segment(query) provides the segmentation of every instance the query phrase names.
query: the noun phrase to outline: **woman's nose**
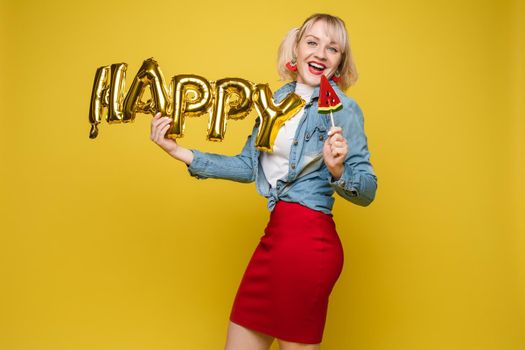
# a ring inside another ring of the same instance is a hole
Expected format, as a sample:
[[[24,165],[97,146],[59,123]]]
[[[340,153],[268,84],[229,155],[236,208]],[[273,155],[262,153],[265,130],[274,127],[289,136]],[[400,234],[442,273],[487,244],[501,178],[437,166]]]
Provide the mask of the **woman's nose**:
[[[321,60],[326,60],[326,54],[324,48],[320,47],[318,47],[315,53],[316,58],[320,59]]]

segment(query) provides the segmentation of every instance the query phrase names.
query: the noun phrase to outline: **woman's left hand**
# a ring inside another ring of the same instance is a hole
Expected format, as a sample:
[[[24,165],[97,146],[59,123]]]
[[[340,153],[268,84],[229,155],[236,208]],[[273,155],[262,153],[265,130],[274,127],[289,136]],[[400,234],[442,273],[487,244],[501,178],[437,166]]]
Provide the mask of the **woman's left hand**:
[[[341,176],[343,172],[344,168],[344,161],[348,152],[348,147],[346,139],[342,136],[342,129],[339,127],[332,127],[328,133],[328,139],[324,142],[323,153],[324,161],[329,171],[332,175],[334,179],[338,180]]]

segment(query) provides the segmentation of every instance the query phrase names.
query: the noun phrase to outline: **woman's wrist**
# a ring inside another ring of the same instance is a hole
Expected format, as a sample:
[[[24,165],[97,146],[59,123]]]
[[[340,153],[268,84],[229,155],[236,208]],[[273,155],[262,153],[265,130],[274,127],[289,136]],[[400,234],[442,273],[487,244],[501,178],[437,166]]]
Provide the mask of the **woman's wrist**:
[[[331,174],[333,179],[335,180],[339,180],[341,177],[343,173],[344,169],[344,165],[342,164],[340,165],[335,167],[331,169],[330,168],[328,169]]]
[[[177,147],[172,151],[168,152],[170,155],[176,159],[181,161],[188,165],[190,165],[193,160],[194,155],[192,151],[183,147],[179,145],[177,145]]]

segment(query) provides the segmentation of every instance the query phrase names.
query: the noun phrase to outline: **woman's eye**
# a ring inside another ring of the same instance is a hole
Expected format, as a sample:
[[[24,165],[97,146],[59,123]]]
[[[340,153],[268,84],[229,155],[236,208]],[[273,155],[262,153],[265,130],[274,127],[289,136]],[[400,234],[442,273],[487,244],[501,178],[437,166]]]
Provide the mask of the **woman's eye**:
[[[339,51],[337,49],[333,47],[329,47],[328,50],[333,51],[331,52],[336,53]]]
[[[313,41],[307,41],[307,45],[312,46],[318,45],[317,44],[317,43]]]

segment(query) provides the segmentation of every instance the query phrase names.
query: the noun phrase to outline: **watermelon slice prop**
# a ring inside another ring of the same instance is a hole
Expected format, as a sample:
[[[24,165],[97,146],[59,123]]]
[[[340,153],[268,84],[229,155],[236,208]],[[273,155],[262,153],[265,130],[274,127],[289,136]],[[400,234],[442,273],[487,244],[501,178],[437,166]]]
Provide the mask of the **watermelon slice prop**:
[[[328,80],[325,75],[322,75],[321,78],[319,95],[318,102],[318,112],[322,114],[330,114],[330,116],[332,127],[336,126],[335,125],[332,112],[342,109],[342,104],[336,93],[330,84]]]

